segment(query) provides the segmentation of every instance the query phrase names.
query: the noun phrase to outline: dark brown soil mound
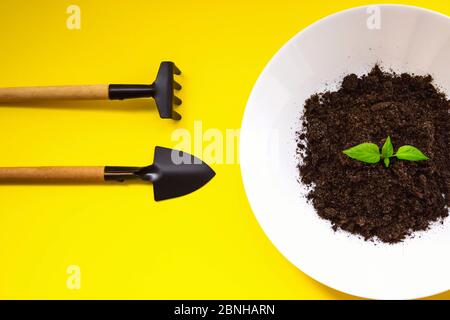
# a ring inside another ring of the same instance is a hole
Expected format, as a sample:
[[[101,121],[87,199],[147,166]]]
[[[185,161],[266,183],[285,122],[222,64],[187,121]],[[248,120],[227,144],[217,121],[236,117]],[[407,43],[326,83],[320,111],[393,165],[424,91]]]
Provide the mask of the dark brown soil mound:
[[[401,241],[413,232],[428,229],[432,222],[441,221],[448,216],[448,208],[450,201],[450,100],[432,85],[432,76],[422,76],[388,73],[375,66],[370,73],[361,77],[351,74],[345,77],[338,91],[315,94],[306,101],[302,121],[303,129],[298,134],[298,151],[302,156],[302,161],[299,165],[300,178],[302,182],[313,187],[307,196],[314,206],[319,216],[330,221],[334,229],[340,229],[363,236],[366,240],[377,238],[384,242],[393,243]],[[391,164],[387,169],[382,163],[368,164],[350,158],[342,153],[343,150],[365,142],[373,142],[381,148],[387,137],[390,136],[395,149],[403,145],[412,145],[418,148],[430,158],[426,161],[414,162],[391,159]]]

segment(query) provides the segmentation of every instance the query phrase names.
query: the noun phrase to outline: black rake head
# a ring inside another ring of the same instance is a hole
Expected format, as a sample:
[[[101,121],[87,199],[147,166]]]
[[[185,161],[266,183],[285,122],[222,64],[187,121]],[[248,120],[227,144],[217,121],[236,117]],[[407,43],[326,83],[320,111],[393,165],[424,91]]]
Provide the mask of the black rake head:
[[[160,64],[160,67],[156,79],[152,85],[155,91],[154,96],[159,114],[162,119],[169,118],[176,120],[181,120],[181,115],[172,109],[175,104],[177,106],[182,104],[182,100],[175,96],[175,90],[179,91],[183,88],[179,83],[174,80],[174,75],[180,75],[181,72],[176,66],[173,62],[165,61]]]
[[[156,79],[151,85],[135,84],[109,84],[109,99],[115,100],[119,100],[137,98],[143,98],[154,97],[160,118],[166,119],[181,120],[181,115],[174,110],[174,106],[181,105],[182,100],[174,95],[175,91],[181,90],[182,86],[174,80],[174,75],[180,75],[181,72],[172,61],[165,61],[160,64]]]

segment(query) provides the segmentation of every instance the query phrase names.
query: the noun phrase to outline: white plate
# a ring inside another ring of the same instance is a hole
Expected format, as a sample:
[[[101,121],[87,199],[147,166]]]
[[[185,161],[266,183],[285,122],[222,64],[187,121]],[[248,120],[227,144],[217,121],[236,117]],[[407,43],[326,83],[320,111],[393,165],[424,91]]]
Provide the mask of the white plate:
[[[433,295],[450,289],[450,218],[446,219],[444,225],[436,225],[430,231],[419,233],[413,238],[394,245],[366,242],[355,236],[342,232],[333,232],[329,222],[319,219],[314,210],[301,195],[306,190],[298,182],[295,135],[305,99],[315,92],[336,86],[345,74],[353,72],[359,74],[369,71],[376,62],[381,62],[383,66],[398,71],[433,74],[436,83],[446,92],[450,94],[450,19],[446,16],[421,8],[398,5],[382,5],[375,7],[360,7],[338,13],[321,20],[296,35],[273,57],[260,76],[253,89],[246,108],[241,131],[240,156],[242,174],[246,192],[255,216],[271,241],[286,258],[309,276],[335,289],[361,297],[384,299],[410,299]],[[376,29],[376,16],[378,8],[381,20],[380,29]]]

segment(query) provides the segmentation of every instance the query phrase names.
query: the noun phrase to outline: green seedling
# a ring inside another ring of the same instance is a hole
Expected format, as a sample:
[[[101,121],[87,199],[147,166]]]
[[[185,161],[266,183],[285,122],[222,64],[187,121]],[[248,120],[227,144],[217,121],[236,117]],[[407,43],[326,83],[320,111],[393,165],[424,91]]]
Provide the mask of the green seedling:
[[[388,136],[382,148],[381,154],[378,145],[371,143],[363,143],[350,148],[342,152],[351,158],[362,162],[374,164],[379,162],[383,160],[385,166],[389,168],[390,162],[390,158],[395,157],[400,160],[415,161],[422,161],[430,159],[425,155],[417,148],[411,145],[407,145],[401,146],[394,154],[394,148],[390,137]]]

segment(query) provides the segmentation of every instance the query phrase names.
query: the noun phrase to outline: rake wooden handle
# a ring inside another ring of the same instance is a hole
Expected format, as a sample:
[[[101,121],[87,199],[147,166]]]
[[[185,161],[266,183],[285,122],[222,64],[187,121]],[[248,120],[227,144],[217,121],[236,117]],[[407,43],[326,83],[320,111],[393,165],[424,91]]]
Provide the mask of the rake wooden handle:
[[[0,88],[0,102],[15,102],[43,100],[82,100],[86,99],[99,100],[108,99],[109,95],[108,90],[110,85],[81,85],[79,86],[48,86],[26,87],[4,88]]]
[[[104,181],[104,167],[5,167],[0,169],[0,183],[68,183],[72,182],[79,183],[96,183]]]

